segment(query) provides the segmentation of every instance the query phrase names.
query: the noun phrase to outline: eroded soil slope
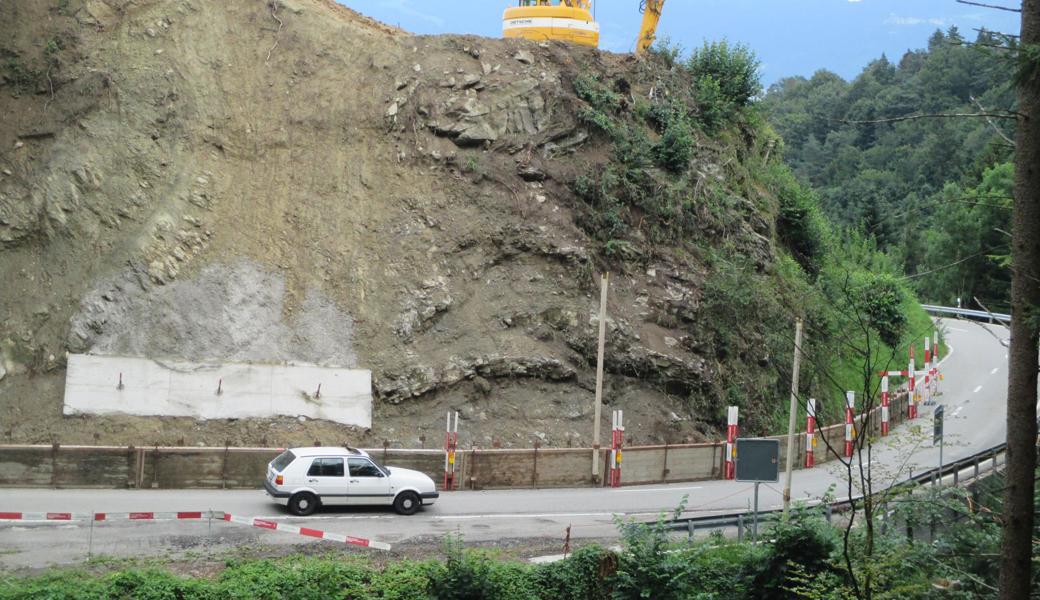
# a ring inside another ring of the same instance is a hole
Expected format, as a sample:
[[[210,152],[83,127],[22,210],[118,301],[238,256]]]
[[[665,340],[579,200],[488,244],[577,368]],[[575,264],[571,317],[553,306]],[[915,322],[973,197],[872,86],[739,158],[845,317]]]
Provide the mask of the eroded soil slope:
[[[581,206],[571,190],[575,179],[610,150],[581,120],[572,81],[584,70],[635,81],[643,65],[633,59],[563,46],[467,37],[415,37],[366,19],[328,0],[22,0],[0,3],[0,373],[1,442],[285,445],[321,441],[436,445],[445,409],[462,411],[462,441],[481,445],[590,444],[599,271],[612,267],[607,401],[626,410],[632,441],[682,441],[714,436],[721,413],[717,382],[727,376],[713,349],[699,344],[697,307],[703,267],[686,253],[664,249],[639,264],[612,265],[577,223]],[[374,373],[375,425],[368,433],[294,419],[241,422],[154,418],[62,418],[61,403],[66,351],[202,359],[297,361],[368,368]],[[764,265],[772,259],[771,217],[750,213],[727,237],[748,240]],[[722,181],[707,152],[704,179]]]

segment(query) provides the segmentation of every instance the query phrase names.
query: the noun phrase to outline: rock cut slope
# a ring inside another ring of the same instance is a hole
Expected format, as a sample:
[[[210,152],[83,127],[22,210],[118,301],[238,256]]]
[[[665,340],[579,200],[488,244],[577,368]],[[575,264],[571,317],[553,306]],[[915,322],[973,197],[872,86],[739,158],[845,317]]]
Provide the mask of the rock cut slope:
[[[480,445],[589,444],[599,271],[613,269],[607,401],[626,410],[633,441],[685,441],[716,434],[729,362],[770,360],[752,327],[738,357],[721,355],[704,332],[730,326],[698,313],[705,264],[679,244],[619,265],[581,224],[590,209],[573,191],[576,180],[610,158],[610,145],[581,116],[584,104],[575,93],[574,80],[589,72],[649,91],[654,66],[635,59],[560,45],[454,36],[417,37],[377,23],[328,0],[59,0],[0,4],[0,307],[0,348],[5,375],[0,381],[0,409],[6,416],[0,441],[144,444],[293,444],[317,440],[435,446],[445,409],[461,410],[463,441]],[[327,423],[293,420],[200,422],[168,418],[62,418],[61,405],[65,351],[203,360],[297,361],[372,369],[376,402],[373,430],[353,433]],[[775,217],[761,198],[741,201],[728,229],[703,235],[742,245],[761,271],[775,260]],[[722,160],[728,143],[757,153],[747,142],[705,141],[697,169],[706,186],[728,186]]]

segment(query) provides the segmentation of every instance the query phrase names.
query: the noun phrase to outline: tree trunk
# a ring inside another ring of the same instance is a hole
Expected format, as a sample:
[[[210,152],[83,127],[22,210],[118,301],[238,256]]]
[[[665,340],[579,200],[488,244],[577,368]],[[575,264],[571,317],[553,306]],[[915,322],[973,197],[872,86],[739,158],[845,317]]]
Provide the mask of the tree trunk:
[[[1021,600],[1030,596],[1037,423],[1038,326],[1040,319],[1040,68],[1035,64],[1038,59],[1030,49],[1040,48],[1040,0],[1024,0],[1022,4],[1022,25],[1021,34],[1023,71],[1018,86],[1019,119],[1016,143],[1016,171],[1013,225],[1012,274],[1012,312],[1007,421],[1007,439],[1008,445],[999,597],[1003,600]]]

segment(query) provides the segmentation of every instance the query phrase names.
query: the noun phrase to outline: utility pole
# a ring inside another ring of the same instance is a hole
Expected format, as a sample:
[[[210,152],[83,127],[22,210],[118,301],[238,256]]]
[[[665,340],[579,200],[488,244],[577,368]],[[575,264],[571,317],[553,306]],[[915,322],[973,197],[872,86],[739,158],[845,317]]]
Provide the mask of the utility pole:
[[[796,323],[796,330],[789,412],[789,419],[785,484],[783,495],[783,501],[784,513],[786,514],[789,508],[791,497],[791,490],[795,449],[795,432],[800,369],[803,328],[803,321],[799,318]]]
[[[592,475],[594,482],[598,482],[599,478],[600,422],[601,418],[602,396],[606,326],[607,300],[609,280],[609,273],[604,273],[601,278],[601,292],[599,318],[598,354],[597,362],[596,383],[594,415],[593,442],[592,457]]]

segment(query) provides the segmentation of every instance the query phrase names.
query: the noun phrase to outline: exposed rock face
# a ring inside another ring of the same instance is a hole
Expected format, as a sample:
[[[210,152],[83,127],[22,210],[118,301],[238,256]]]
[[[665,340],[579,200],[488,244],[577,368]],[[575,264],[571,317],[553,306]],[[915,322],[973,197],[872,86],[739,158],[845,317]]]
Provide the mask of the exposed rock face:
[[[211,422],[171,419],[61,419],[64,351],[202,359],[293,361],[372,369],[377,403],[372,432],[352,432],[352,442],[412,445],[441,426],[444,409],[464,414],[463,440],[526,446],[534,432],[547,443],[590,444],[599,272],[612,269],[606,400],[626,411],[634,441],[698,440],[718,426],[720,363],[706,333],[727,324],[705,323],[701,303],[704,266],[694,251],[663,246],[639,263],[614,260],[578,225],[584,204],[573,192],[574,181],[612,153],[609,143],[583,125],[572,81],[584,71],[635,81],[647,64],[571,46],[473,38],[415,37],[369,21],[330,0],[194,0],[187,2],[69,0],[67,10],[45,2],[0,2],[0,180],[0,374],[0,408],[16,442],[274,444],[344,442],[344,431],[316,421]],[[773,260],[772,222],[747,202],[738,206],[727,230],[704,228],[702,242],[739,240],[764,270]],[[713,145],[697,155],[698,184],[728,185]],[[45,55],[38,40],[61,39],[60,51]]]
[[[246,261],[240,261],[232,265],[211,264],[194,276],[160,287],[150,283],[148,278],[133,270],[122,273],[89,293],[72,321],[67,346],[71,351],[124,356],[185,358],[191,360],[222,360],[232,362],[301,362],[325,366],[356,367],[357,358],[353,350],[354,320],[320,291],[310,290],[298,309],[290,315],[285,314],[286,285],[283,277]]]
[[[548,78],[543,81],[533,78],[524,78],[517,81],[508,81],[509,75],[493,72],[478,88],[476,83],[449,86],[461,88],[459,93],[435,99],[427,95],[422,99],[422,112],[431,117],[424,124],[438,135],[450,138],[460,147],[476,146],[497,141],[501,138],[517,143],[546,131],[552,123],[554,114],[545,96],[554,94],[559,96],[561,83],[558,79]]]
[[[410,366],[403,372],[388,371],[375,376],[374,385],[381,400],[394,404],[422,396],[435,390],[443,391],[465,380],[474,380],[486,394],[493,388],[488,380],[501,379],[539,379],[547,381],[562,381],[574,378],[577,372],[559,360],[551,357],[515,357],[490,356],[470,359],[453,358],[441,369],[419,365]]]

